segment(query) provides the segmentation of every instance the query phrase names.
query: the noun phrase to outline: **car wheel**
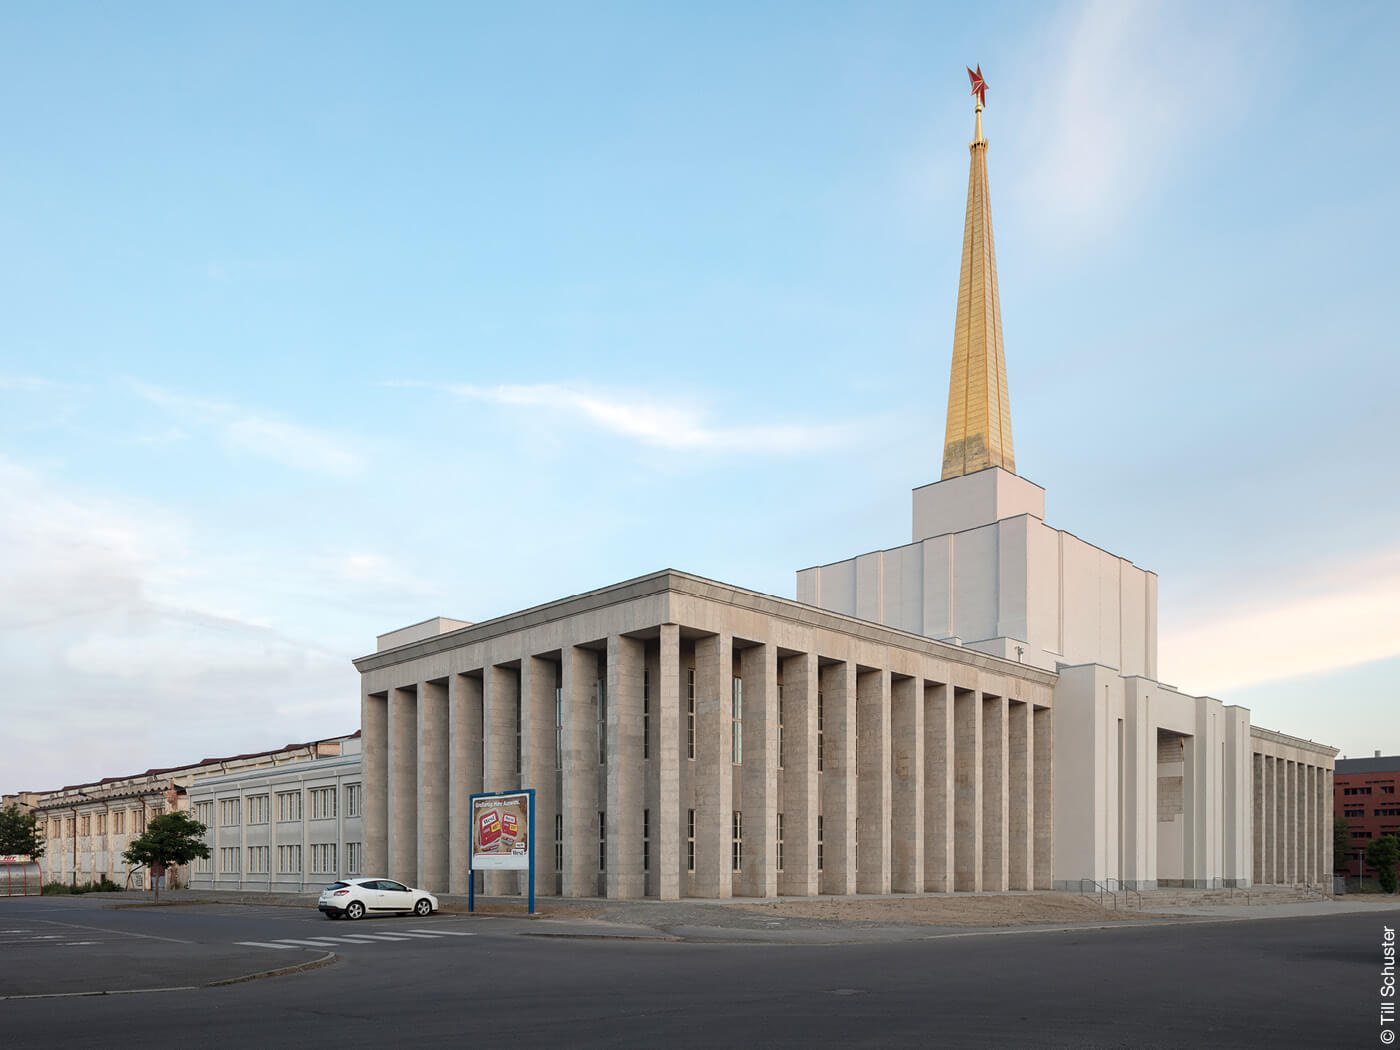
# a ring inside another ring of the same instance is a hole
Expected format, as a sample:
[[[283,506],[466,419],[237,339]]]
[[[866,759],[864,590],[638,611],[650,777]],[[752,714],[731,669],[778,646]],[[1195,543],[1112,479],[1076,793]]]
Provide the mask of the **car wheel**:
[[[351,901],[346,907],[344,913],[347,919],[357,920],[363,917],[365,913],[365,907],[360,901]]]
[[[413,910],[415,914],[421,917],[426,917],[431,914],[432,910],[431,902],[425,898],[417,901]]]

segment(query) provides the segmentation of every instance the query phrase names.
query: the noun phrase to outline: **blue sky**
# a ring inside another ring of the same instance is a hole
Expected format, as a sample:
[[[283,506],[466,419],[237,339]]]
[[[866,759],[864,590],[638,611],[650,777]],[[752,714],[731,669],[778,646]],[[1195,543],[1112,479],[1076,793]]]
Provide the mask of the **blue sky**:
[[[1046,488],[1049,521],[1159,573],[1162,679],[1251,707],[1255,722],[1361,753],[1400,751],[1400,495],[1396,483],[1397,90],[1395,5],[793,5],[565,5],[504,12],[456,5],[239,5],[235,8],[9,6],[0,16],[0,656],[6,668],[0,789],[40,788],[353,730],[358,725],[358,680],[349,662],[385,631],[438,614],[478,620],[668,566],[790,597],[797,568],[907,541],[910,491],[939,472],[972,112],[963,65],[980,63],[990,84],[986,125],[1018,471]]]

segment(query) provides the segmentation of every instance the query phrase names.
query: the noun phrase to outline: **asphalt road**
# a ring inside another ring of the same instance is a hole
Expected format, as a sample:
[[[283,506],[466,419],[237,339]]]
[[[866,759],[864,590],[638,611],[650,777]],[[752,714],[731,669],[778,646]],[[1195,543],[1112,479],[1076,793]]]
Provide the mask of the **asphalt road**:
[[[1400,926],[1400,912],[1057,932],[957,935],[917,941],[821,945],[699,944],[558,936],[591,931],[588,924],[544,924],[512,919],[435,917],[330,922],[296,909],[218,905],[118,910],[79,899],[0,900],[0,996],[169,986],[143,982],[178,976],[177,991],[0,1001],[0,1043],[102,1048],[135,1042],[272,1047],[521,1046],[694,1047],[740,1046],[1363,1047],[1379,1045],[1382,925]],[[314,970],[217,987],[197,987],[218,979],[322,959],[333,953],[334,963]]]

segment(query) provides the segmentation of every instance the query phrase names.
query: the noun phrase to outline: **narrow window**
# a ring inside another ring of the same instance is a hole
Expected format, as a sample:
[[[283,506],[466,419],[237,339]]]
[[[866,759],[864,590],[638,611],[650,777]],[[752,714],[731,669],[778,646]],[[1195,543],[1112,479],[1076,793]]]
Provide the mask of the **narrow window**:
[[[562,727],[563,723],[562,704],[563,691],[562,686],[562,663],[556,667],[555,698],[555,716],[554,721],[555,733],[556,769],[562,770]]]
[[[520,680],[517,676],[514,706],[515,710],[515,771],[518,776],[522,771],[522,697]]]
[[[777,714],[778,768],[783,768],[784,764],[784,707],[783,686],[779,683],[777,691]]]
[[[776,856],[777,864],[777,870],[782,871],[784,867],[784,824],[783,815],[780,811],[777,815],[776,837],[777,847],[777,852]]]
[[[742,812],[733,810],[732,819],[732,871],[737,873],[742,871]]]
[[[695,872],[695,809],[689,809],[687,819],[687,872]]]
[[[817,852],[816,861],[817,871],[820,872],[824,869],[824,824],[822,815],[817,815]]]
[[[598,868],[599,872],[606,872],[606,816],[605,812],[599,812],[598,817]]]
[[[819,688],[817,700],[817,770],[820,774],[823,770],[824,738],[824,716],[823,693]]]
[[[732,680],[732,761],[736,764],[742,763],[742,679],[736,675]]]
[[[687,679],[687,757],[691,760],[695,759],[696,698],[695,689],[695,669],[689,668]]]
[[[650,688],[649,669],[644,669],[643,678],[643,759],[647,760],[650,756],[649,744],[650,740]]]
[[[563,820],[562,813],[556,813],[554,821],[554,870],[558,872],[562,871],[563,863]]]
[[[644,809],[643,814],[642,840],[643,852],[643,868],[644,872],[650,872],[650,813],[649,809]]]
[[[596,681],[596,702],[598,725],[598,751],[600,764],[606,764],[607,730],[607,701],[605,681],[601,678]]]

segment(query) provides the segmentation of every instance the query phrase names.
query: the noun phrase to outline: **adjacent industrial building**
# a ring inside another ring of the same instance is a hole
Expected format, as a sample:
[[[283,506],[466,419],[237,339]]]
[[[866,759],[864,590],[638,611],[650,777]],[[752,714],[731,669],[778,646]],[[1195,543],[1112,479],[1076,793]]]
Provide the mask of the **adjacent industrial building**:
[[[306,815],[318,812],[313,790],[334,784],[341,791],[359,788],[359,733],[286,746],[271,750],[219,758],[206,758],[194,763],[105,778],[48,791],[22,792],[0,798],[0,805],[16,804],[36,816],[46,849],[39,861],[45,882],[86,883],[109,879],[128,888],[146,888],[150,873],[125,861],[122,856],[132,839],[144,832],[150,819],[165,812],[186,811],[210,827],[207,839],[214,857],[166,872],[162,886],[215,885],[215,867],[222,863],[231,869],[216,885],[226,888],[270,888],[260,862],[273,840],[251,828],[245,841],[244,819],[264,812],[256,798],[276,785],[278,801],[277,844],[297,845],[296,869],[275,875],[275,888],[301,889],[306,877],[301,871],[303,856],[313,863],[322,855],[309,849],[326,841],[326,825]],[[359,836],[357,818],[336,826],[338,835]],[[341,844],[335,857],[359,856]],[[236,860],[228,853],[236,841],[240,852]],[[277,855],[288,864],[294,855],[289,852]],[[235,809],[218,808],[230,799]],[[237,821],[219,822],[237,812]]]
[[[1335,818],[1345,820],[1348,826],[1348,845],[1345,856],[1337,858],[1337,871],[1358,878],[1369,870],[1364,863],[1365,850],[1375,838],[1385,835],[1400,835],[1400,756],[1382,756],[1378,750],[1371,758],[1343,759],[1337,760],[1333,792],[1333,814]]]
[[[941,481],[914,489],[912,543],[798,571],[795,602],[669,569],[478,624],[439,618],[380,637],[376,652],[355,661],[361,675],[365,867],[439,892],[465,891],[468,794],[533,786],[537,806],[538,894],[657,898],[1006,890],[1099,885],[1151,888],[1323,884],[1332,871],[1331,799],[1335,748],[1253,726],[1247,709],[1183,692],[1157,678],[1157,576],[1046,522],[1044,489],[1016,474],[980,100],[973,140]],[[486,892],[518,892],[520,875],[491,872]]]

